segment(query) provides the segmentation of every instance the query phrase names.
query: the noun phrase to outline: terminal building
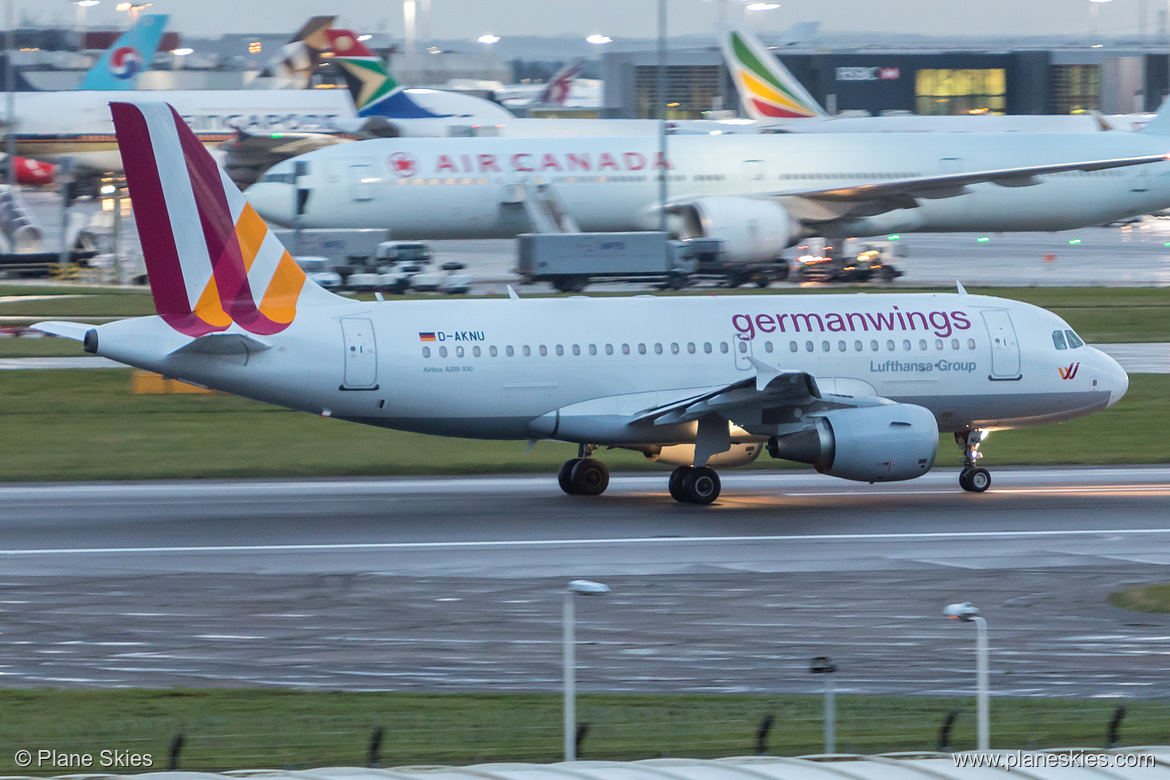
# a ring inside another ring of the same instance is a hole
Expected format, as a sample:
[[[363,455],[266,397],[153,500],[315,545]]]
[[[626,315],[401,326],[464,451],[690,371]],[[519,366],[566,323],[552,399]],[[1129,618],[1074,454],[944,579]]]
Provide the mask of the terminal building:
[[[1113,114],[1155,111],[1170,88],[1170,57],[1163,48],[1084,48],[991,52],[878,50],[827,52],[793,52],[786,49],[778,58],[829,113],[880,115],[884,113],[945,114],[984,113],[1011,114],[1063,114],[1091,111]],[[737,91],[717,48],[669,51],[666,93],[671,119],[704,118],[710,111],[739,110]],[[603,56],[601,75],[604,81],[603,116],[618,118],[652,118],[657,100],[657,53],[652,50],[608,53]]]

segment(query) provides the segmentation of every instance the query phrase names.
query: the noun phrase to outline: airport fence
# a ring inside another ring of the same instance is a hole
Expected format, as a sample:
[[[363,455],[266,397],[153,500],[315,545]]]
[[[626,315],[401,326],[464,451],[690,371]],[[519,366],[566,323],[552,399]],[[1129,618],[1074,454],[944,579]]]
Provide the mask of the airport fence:
[[[346,694],[322,694],[337,697],[327,708],[332,714],[228,714],[221,716],[152,716],[148,707],[140,718],[44,723],[9,716],[0,721],[0,742],[9,747],[0,763],[11,763],[14,749],[91,753],[114,749],[152,755],[152,769],[212,770],[357,765],[463,764],[504,761],[545,762],[559,760],[562,747],[560,699],[556,696],[522,695],[433,697],[365,694],[357,706],[346,707]],[[821,698],[814,696],[769,697],[600,695],[581,697],[577,714],[584,729],[579,753],[583,758],[620,760],[668,756],[701,758],[764,753],[789,756],[823,752]],[[992,706],[992,747],[1005,749],[1080,746],[1166,744],[1170,739],[1170,702],[1144,701],[1126,703],[1119,723],[1118,701],[996,699]],[[973,748],[975,743],[973,702],[966,700],[838,696],[837,752],[867,753]],[[31,774],[61,774],[57,771],[32,769]],[[954,722],[947,734],[939,735],[948,719]],[[0,773],[13,774],[16,767],[5,766]]]

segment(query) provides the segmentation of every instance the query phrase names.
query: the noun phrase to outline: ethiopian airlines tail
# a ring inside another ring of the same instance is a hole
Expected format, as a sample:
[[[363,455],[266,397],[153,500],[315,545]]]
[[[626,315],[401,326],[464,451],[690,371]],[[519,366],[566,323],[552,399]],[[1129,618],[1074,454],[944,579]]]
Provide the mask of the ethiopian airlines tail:
[[[739,27],[725,26],[721,32],[721,43],[725,61],[739,92],[744,108],[752,119],[763,121],[798,118],[825,117],[827,113],[788,70],[754,35]]]
[[[188,336],[198,337],[230,329],[262,337],[280,332],[292,323],[300,306],[344,300],[312,283],[173,108],[164,103],[114,103],[110,104],[130,195],[133,201],[156,312],[174,330]]]
[[[148,69],[158,47],[169,17],[165,15],[144,15],[139,18],[135,26],[121,35],[88,72],[78,88],[82,90],[100,90],[111,91],[132,90],[136,88],[139,74]]]
[[[393,119],[407,119],[440,118],[440,114],[434,113],[420,105],[407,94],[405,89],[386,69],[381,60],[364,46],[352,31],[331,29],[326,31],[334,56],[334,60],[343,70],[353,101],[356,113],[361,117],[377,116]]]

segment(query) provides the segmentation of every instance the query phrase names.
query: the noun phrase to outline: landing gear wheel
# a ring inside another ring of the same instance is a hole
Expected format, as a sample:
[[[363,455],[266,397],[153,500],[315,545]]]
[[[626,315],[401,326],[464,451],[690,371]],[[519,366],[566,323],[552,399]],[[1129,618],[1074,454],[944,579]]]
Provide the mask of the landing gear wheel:
[[[594,496],[602,494],[608,486],[609,480],[609,473],[607,467],[599,461],[589,458],[579,460],[571,469],[569,477],[574,494]]]
[[[569,495],[575,495],[573,488],[571,478],[572,469],[580,462],[581,458],[575,458],[569,460],[562,464],[558,473],[558,483],[563,492]]]
[[[680,466],[671,473],[668,483],[668,487],[671,497],[680,502],[685,501],[682,492],[682,484],[686,476],[693,468],[689,466]]]
[[[980,467],[964,469],[960,474],[959,481],[962,488],[969,492],[983,493],[991,486],[991,476],[988,470]]]
[[[679,492],[682,500],[692,504],[704,505],[709,504],[717,498],[721,489],[721,482],[716,472],[708,467],[691,468],[682,479]]]

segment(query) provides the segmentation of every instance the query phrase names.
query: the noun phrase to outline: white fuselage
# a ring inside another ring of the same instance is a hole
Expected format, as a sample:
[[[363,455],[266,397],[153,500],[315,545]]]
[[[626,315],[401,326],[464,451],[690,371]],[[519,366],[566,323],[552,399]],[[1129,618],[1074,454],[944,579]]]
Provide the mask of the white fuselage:
[[[478,138],[369,140],[322,149],[300,157],[310,165],[299,185],[312,191],[302,226],[318,228],[389,228],[395,237],[406,239],[444,239],[512,236],[532,229],[523,204],[523,182],[552,184],[567,213],[586,231],[653,230],[659,222],[658,139],[647,137],[619,138]],[[712,196],[762,196],[829,189],[926,176],[1158,154],[1170,149],[1170,137],[1139,133],[1052,134],[839,134],[676,136],[668,139],[668,203],[677,205]],[[1170,163],[1165,162],[1089,173],[1077,172],[1043,176],[1032,186],[973,185],[950,197],[919,198],[917,206],[867,216],[817,223],[818,234],[832,236],[871,235],[896,231],[1051,231],[1094,225],[1170,207]],[[291,225],[291,161],[285,161],[247,191],[250,202],[266,218]]]
[[[380,426],[450,436],[513,439],[537,437],[606,444],[660,444],[693,441],[694,423],[674,425],[628,424],[637,413],[753,376],[757,368],[751,358],[782,371],[809,372],[824,393],[857,397],[878,396],[925,407],[933,413],[942,432],[1059,422],[1104,408],[1124,394],[1129,381],[1114,360],[1090,347],[1057,350],[1051,332],[1069,328],[1054,314],[1024,303],[970,295],[936,294],[885,295],[640,297],[362,303],[342,300],[303,307],[288,330],[266,338],[273,348],[251,355],[167,354],[191,341],[152,316],[98,326],[98,355],[225,391],[297,409]]]
[[[292,132],[338,132],[340,122],[354,119],[354,109],[348,93],[343,90],[178,90],[119,92],[85,91],[15,93],[15,102],[17,154],[47,161],[71,156],[79,166],[92,171],[122,173],[122,161],[118,151],[109,105],[111,101],[138,103],[165,101],[173,106],[206,144],[217,144],[234,136],[238,129],[251,133]]]

